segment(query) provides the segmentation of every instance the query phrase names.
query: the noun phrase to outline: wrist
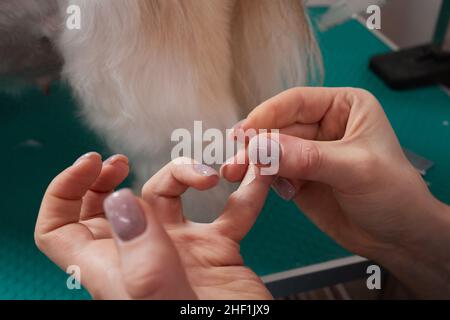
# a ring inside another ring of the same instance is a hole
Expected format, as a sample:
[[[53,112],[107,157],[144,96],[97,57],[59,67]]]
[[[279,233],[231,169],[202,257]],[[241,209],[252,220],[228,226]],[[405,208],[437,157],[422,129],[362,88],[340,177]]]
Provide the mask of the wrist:
[[[450,207],[433,197],[432,198],[429,205],[423,209],[423,220],[419,218],[418,225],[420,229],[416,231],[416,236],[412,242],[403,245],[403,250],[414,259],[421,257],[426,262],[427,260],[430,264],[434,263],[446,268],[450,275]]]
[[[417,226],[421,229],[409,231],[415,233],[411,240],[404,242],[400,242],[391,246],[390,249],[377,255],[374,260],[380,263],[420,297],[431,297],[435,298],[450,297],[450,207],[432,197],[432,200],[421,210],[422,215],[418,217]]]

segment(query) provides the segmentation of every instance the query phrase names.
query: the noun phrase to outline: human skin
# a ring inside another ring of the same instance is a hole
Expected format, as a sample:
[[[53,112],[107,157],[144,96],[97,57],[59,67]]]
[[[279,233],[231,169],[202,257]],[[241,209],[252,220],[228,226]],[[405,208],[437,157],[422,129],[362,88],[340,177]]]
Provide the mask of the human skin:
[[[239,249],[239,242],[250,229],[262,207],[273,177],[261,176],[246,182],[231,196],[223,213],[215,222],[208,224],[196,224],[185,219],[182,211],[181,196],[189,187],[204,190],[214,187],[219,179],[217,172],[208,167],[195,164],[189,159],[170,163],[148,181],[142,192],[142,198],[135,197],[129,190],[113,191],[128,175],[128,159],[120,154],[103,163],[99,154],[90,152],[55,178],[48,188],[43,199],[36,226],[35,237],[39,249],[64,270],[71,265],[79,265],[81,272],[81,282],[95,299],[272,299],[271,295],[257,275],[244,265]]]
[[[279,148],[281,153],[279,175],[273,186],[283,199],[294,201],[303,212],[321,229],[350,251],[376,261],[388,269],[420,297],[433,298],[450,298],[450,207],[433,197],[423,179],[406,158],[394,132],[381,106],[375,97],[366,91],[352,88],[296,88],[285,92],[265,102],[254,110],[248,117],[236,126],[236,130],[263,129],[280,129],[280,136],[267,134],[253,138],[248,145],[248,154],[260,151],[257,140],[267,138],[269,142],[260,144]],[[221,168],[221,174],[231,181],[239,181],[247,168],[231,160]]]
[[[280,137],[265,136],[281,150],[279,178],[273,185],[284,199],[294,201],[321,229],[350,251],[372,259],[386,267],[421,297],[450,298],[450,208],[432,196],[421,177],[406,159],[394,133],[378,101],[366,91],[356,89],[298,88],[286,92],[262,104],[239,125],[240,129],[281,128]],[[43,201],[36,228],[36,241],[40,249],[62,268],[75,264],[82,268],[82,282],[95,298],[190,299],[262,299],[271,297],[256,275],[243,266],[238,244],[256,219],[273,178],[260,176],[249,184],[246,180],[232,197],[223,215],[211,225],[200,225],[186,221],[182,216],[180,196],[189,186],[202,190],[215,186],[218,174],[204,167],[169,165],[149,181],[143,191],[143,199],[134,199],[127,190],[109,195],[128,173],[127,159],[122,155],[102,164],[99,154],[89,154],[56,178],[49,187]],[[130,212],[141,212],[146,220],[146,228],[119,228],[113,233],[106,218],[120,215],[125,202]],[[249,170],[248,165],[234,164],[230,161],[220,171],[229,181],[240,181]],[[259,150],[253,138],[248,145],[248,152]],[[123,237],[133,239],[124,241],[119,238],[117,232]],[[101,204],[105,201],[106,215]]]

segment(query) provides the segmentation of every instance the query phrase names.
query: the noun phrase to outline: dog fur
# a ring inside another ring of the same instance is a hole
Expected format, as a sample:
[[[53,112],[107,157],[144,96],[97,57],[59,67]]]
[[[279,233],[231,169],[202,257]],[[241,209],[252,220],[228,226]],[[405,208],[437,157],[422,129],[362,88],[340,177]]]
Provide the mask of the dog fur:
[[[192,129],[194,120],[202,120],[204,129],[213,128],[224,130],[231,127],[262,101],[286,89],[307,84],[320,71],[320,56],[301,0],[58,0],[1,0],[0,5],[0,38],[7,38],[2,32],[2,25],[27,19],[30,24],[38,25],[37,32],[29,25],[18,26],[18,40],[29,42],[46,37],[55,43],[64,63],[62,75],[67,80],[80,103],[80,109],[84,119],[107,143],[112,151],[128,155],[135,175],[137,189],[153,174],[169,161],[173,144],[170,140],[173,130],[180,128]],[[187,195],[187,214],[196,221],[208,221],[218,214],[233,187],[223,184],[209,192],[209,196]],[[81,7],[81,30],[64,28],[67,7],[73,4]],[[0,75],[28,70],[12,57],[0,62]],[[46,51],[34,48],[35,56],[44,58]],[[3,45],[5,41],[0,40],[0,56],[7,56]],[[25,60],[36,65],[47,65],[47,61]],[[59,5],[59,20],[55,20],[54,9]],[[10,11],[15,11],[15,19],[9,20]],[[34,78],[39,79],[42,75],[33,73]],[[16,70],[5,70],[15,65]]]
[[[169,161],[173,145],[170,141],[172,130],[179,128],[192,128],[194,120],[202,120],[205,128],[229,129],[254,107],[266,99],[288,88],[307,84],[319,62],[319,54],[300,0],[70,0],[81,8],[82,20],[81,30],[64,30],[58,43],[65,61],[63,75],[69,82],[81,103],[83,115],[92,128],[105,138],[112,150],[129,155],[137,178],[136,186],[140,186],[153,174]],[[206,205],[203,197],[192,195],[188,196],[187,211],[192,219],[208,222],[220,211],[231,187],[221,186],[211,191]]]

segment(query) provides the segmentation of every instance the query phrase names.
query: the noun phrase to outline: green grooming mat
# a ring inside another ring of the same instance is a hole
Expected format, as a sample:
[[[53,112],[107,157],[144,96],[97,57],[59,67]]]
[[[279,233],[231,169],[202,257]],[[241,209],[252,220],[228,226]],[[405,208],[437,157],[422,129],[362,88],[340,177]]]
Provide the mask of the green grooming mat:
[[[0,159],[2,174],[0,212],[0,299],[90,299],[89,294],[83,290],[68,290],[66,286],[67,275],[40,253],[34,245],[33,234],[35,221],[41,199],[47,185],[54,176],[68,166],[81,154],[94,150],[100,151],[106,158],[109,154],[107,148],[81,121],[69,92],[62,84],[53,87],[51,97],[46,97],[34,89],[19,96],[0,94],[0,138],[2,151]],[[390,90],[373,74],[367,69],[370,56],[388,51],[387,47],[356,21],[349,22],[318,36],[324,56],[327,86],[353,86],[367,88],[379,98],[403,146],[433,161],[435,165],[425,177],[433,193],[443,201],[450,203],[450,98],[439,88],[433,87],[413,91],[397,92]],[[254,229],[241,244],[245,262],[261,276],[344,257],[351,255],[318,230],[293,204],[284,202],[272,193]],[[322,11],[314,9],[312,13],[313,17]]]

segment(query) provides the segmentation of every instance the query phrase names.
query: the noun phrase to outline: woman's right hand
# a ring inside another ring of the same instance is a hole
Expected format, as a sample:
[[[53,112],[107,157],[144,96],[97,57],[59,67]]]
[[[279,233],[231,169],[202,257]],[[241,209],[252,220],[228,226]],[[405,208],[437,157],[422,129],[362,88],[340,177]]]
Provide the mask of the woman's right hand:
[[[424,295],[433,296],[438,292],[450,295],[450,209],[433,197],[420,175],[406,159],[394,132],[377,99],[364,90],[349,88],[297,88],[285,92],[267,101],[255,109],[237,128],[245,131],[249,129],[280,129],[280,136],[266,134],[253,138],[248,145],[249,154],[260,151],[267,143],[261,143],[263,137],[268,138],[272,147],[279,147],[281,153],[278,178],[274,187],[281,196],[287,200],[293,199],[316,225],[350,251],[378,261]],[[239,180],[245,171],[245,166],[229,163],[222,168],[223,175],[231,181]]]

